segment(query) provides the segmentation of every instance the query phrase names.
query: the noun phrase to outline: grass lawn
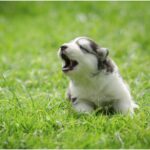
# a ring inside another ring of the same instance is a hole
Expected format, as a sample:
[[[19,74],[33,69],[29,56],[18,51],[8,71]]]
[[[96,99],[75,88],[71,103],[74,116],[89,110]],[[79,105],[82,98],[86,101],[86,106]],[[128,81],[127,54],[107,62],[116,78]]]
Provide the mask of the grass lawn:
[[[150,8],[150,2],[0,2],[0,148],[150,148],[150,75]],[[57,56],[57,50],[61,44],[81,35],[90,37],[95,40],[103,46],[109,48],[111,56],[119,66],[121,74],[130,86],[132,95],[140,107],[132,118],[118,114],[114,115],[93,114],[89,115],[81,115],[74,112],[70,104],[65,97],[65,92],[68,84],[68,80],[61,70],[61,63]]]

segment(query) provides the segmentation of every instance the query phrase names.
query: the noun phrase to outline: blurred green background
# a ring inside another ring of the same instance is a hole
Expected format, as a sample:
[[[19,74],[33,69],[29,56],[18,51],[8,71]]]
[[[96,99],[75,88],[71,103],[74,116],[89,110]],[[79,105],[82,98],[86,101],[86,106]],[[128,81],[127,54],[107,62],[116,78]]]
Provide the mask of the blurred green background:
[[[94,2],[89,2],[0,2],[0,148],[150,148],[150,103],[149,101],[150,97],[149,92],[150,85],[149,81],[150,51],[150,2]],[[61,63],[57,56],[57,51],[62,44],[71,40],[78,36],[87,36],[93,39],[101,45],[110,49],[110,55],[118,65],[121,73],[130,86],[132,95],[140,107],[132,120],[129,116],[124,116],[117,114],[113,116],[99,114],[83,115],[76,114],[72,109],[70,104],[65,100],[65,93],[68,83],[68,79],[61,73]]]

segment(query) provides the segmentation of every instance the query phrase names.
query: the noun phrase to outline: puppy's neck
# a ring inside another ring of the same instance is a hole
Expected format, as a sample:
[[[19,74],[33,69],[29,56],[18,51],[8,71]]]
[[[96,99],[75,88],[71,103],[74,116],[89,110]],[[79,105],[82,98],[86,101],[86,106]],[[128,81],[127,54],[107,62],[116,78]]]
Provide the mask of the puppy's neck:
[[[71,81],[74,85],[81,86],[91,86],[95,85],[96,82],[94,82],[98,79],[97,78],[96,76],[93,76],[93,74],[88,74],[84,75],[80,74],[82,75],[77,75],[69,77]]]

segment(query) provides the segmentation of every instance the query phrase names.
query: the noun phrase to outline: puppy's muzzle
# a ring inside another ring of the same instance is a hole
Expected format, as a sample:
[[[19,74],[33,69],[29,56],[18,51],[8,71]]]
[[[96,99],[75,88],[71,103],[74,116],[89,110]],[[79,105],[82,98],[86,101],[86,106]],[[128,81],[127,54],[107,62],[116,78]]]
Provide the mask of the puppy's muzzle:
[[[60,47],[61,51],[61,52],[65,51],[68,47],[65,45],[63,45]]]
[[[67,55],[66,52],[65,52],[68,47],[69,46],[63,45],[60,47],[60,55],[64,62],[65,62],[63,68],[62,66],[62,71],[65,72],[71,71],[75,69],[74,68],[78,65],[78,62],[75,60],[70,59]]]

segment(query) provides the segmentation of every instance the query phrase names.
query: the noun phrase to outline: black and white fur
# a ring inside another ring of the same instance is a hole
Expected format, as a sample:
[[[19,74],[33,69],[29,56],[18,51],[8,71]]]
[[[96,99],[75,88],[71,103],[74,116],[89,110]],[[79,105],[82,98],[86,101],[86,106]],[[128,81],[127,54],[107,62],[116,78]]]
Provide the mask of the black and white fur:
[[[127,85],[124,82],[122,78],[119,73],[117,65],[108,57],[109,52],[107,48],[104,48],[95,43],[94,41],[86,37],[78,37],[70,42],[63,44],[59,50],[59,55],[63,62],[62,70],[70,79],[69,87],[67,93],[68,97],[72,102],[74,109],[79,112],[92,112],[96,108],[106,108],[106,106],[111,107],[115,112],[119,112],[125,114],[129,113],[132,114],[134,113],[134,109],[138,107],[132,99],[130,92]]]

